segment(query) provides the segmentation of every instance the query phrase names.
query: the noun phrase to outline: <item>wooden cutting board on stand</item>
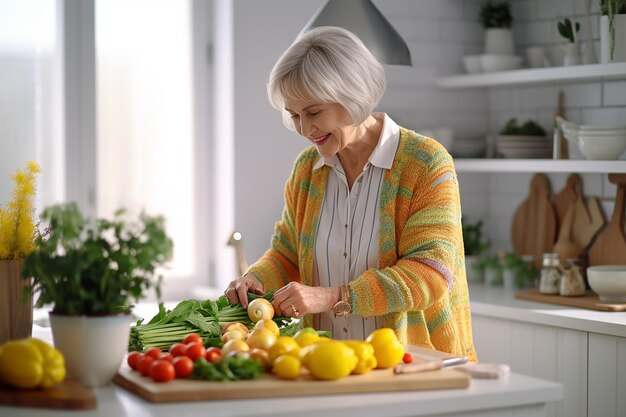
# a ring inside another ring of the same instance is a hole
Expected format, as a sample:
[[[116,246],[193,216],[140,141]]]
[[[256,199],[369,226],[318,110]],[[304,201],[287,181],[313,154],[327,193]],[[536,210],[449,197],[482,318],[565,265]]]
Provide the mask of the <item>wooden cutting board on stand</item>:
[[[551,199],[551,189],[549,179],[543,174],[535,174],[532,179],[528,196],[516,210],[513,218],[512,229],[512,237],[514,252],[519,255],[533,255],[536,267],[540,270],[543,253],[551,252],[556,239],[557,225],[556,214]]]
[[[591,247],[589,254],[589,265],[607,265],[624,264],[626,261],[626,235],[624,230],[625,216],[624,212],[626,200],[626,174],[609,174],[609,181],[617,185],[617,190],[614,209],[611,220],[608,226],[598,237]]]

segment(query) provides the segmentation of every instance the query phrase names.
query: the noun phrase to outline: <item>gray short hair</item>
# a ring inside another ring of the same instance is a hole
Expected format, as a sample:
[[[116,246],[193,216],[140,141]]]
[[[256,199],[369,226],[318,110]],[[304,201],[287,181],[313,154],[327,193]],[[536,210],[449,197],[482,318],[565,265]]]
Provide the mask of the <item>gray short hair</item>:
[[[268,97],[271,105],[282,113],[285,126],[293,130],[294,126],[290,115],[284,108],[286,99],[294,99],[307,101],[316,100],[326,103],[337,103],[343,106],[351,117],[354,124],[362,123],[369,117],[384,93],[386,86],[384,67],[354,34],[344,29],[336,27],[318,27],[304,33],[280,56],[271,73],[267,88]]]

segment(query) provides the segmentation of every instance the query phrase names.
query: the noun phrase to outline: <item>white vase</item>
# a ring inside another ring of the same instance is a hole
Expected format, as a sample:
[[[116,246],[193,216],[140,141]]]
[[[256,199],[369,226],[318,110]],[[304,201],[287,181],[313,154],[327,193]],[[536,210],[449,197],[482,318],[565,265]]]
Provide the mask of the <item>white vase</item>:
[[[513,36],[511,29],[501,28],[489,28],[485,30],[484,46],[485,54],[511,55],[515,55]]]
[[[626,14],[619,14],[614,16],[614,21],[615,41],[613,57],[610,56],[610,40],[608,16],[601,16],[600,23],[600,38],[601,60],[602,63],[620,62],[626,62]]]
[[[54,345],[64,356],[67,373],[69,377],[75,379],[86,387],[96,387],[108,384],[114,377],[121,365],[128,349],[130,330],[130,325],[132,318],[130,314],[105,316],[68,316],[49,313]]]
[[[503,286],[505,291],[513,292],[514,291],[516,287],[516,282],[515,284],[517,274],[516,271],[509,269],[504,268],[503,273]]]
[[[481,282],[483,278],[482,273],[479,267],[479,257],[474,255],[465,256],[465,265],[467,282]]]
[[[565,54],[564,59],[564,66],[580,65],[582,63],[579,45],[578,43],[567,42],[564,47]]]

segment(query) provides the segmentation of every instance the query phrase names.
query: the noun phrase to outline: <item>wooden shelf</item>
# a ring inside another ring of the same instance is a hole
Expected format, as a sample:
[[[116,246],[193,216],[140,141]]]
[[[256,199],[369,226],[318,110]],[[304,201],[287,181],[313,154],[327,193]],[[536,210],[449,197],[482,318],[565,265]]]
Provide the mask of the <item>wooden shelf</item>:
[[[597,161],[583,160],[563,160],[541,159],[486,159],[482,158],[470,159],[456,159],[455,157],[454,161],[457,172],[474,172],[478,173],[511,172],[524,172],[531,173],[535,172],[552,173],[626,173],[626,160]]]
[[[477,74],[472,74],[443,77],[437,81],[437,86],[443,88],[472,88],[509,85],[524,84],[537,84],[549,82],[589,80],[599,80],[622,79],[626,78],[626,63],[622,63],[579,65],[575,66],[525,69]]]

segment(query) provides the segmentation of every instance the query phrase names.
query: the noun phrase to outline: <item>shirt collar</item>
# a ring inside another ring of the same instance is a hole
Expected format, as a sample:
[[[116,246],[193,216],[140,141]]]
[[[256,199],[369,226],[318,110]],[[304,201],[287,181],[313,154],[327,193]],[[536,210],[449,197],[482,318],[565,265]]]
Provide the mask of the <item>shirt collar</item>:
[[[383,125],[378,142],[368,160],[371,165],[385,169],[391,169],[399,141],[400,133],[400,127],[385,113],[376,113],[375,116],[383,116]],[[333,168],[338,161],[337,155],[334,155],[330,158],[319,157],[313,167],[314,170],[326,165]]]

